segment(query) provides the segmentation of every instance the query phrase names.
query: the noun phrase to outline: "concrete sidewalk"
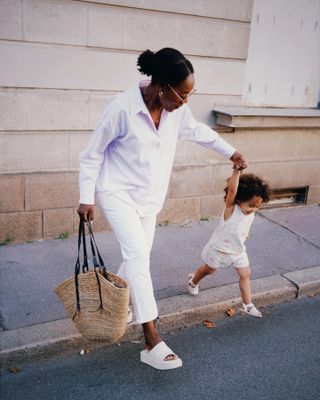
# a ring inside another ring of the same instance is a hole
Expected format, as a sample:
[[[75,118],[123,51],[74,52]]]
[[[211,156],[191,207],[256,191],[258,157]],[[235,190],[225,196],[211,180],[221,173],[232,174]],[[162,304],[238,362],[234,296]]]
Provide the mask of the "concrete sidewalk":
[[[60,282],[72,275],[76,257],[76,238],[62,240],[55,240],[3,246],[0,250],[1,300],[0,308],[1,316],[1,355],[6,356],[27,349],[52,347],[53,351],[58,351],[59,346],[77,346],[85,342],[77,332],[53,290]],[[265,305],[293,298],[303,294],[313,294],[320,291],[320,206],[303,206],[273,210],[265,210],[257,215],[247,242],[247,248],[252,269],[252,288],[255,302],[259,305]],[[212,220],[157,227],[151,258],[151,270],[160,313],[159,325],[162,330],[168,330],[199,322],[205,318],[220,318],[228,306],[240,304],[240,295],[237,283],[237,276],[232,268],[221,270],[203,282],[201,295],[195,298],[187,294],[186,276],[201,263],[200,252],[217,224],[217,219]],[[120,250],[112,232],[96,233],[97,243],[106,264],[111,271],[116,271],[121,261]],[[130,324],[125,339],[132,339],[141,336],[141,327],[135,324]]]

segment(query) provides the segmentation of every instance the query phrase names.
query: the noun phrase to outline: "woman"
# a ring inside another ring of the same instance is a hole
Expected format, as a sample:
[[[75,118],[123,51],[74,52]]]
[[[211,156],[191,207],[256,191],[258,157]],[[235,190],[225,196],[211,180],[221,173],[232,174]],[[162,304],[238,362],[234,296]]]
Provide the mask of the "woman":
[[[177,49],[165,48],[155,53],[147,50],[139,56],[137,64],[140,72],[151,77],[151,81],[142,81],[132,89],[114,96],[109,100],[86,149],[80,156],[80,205],[78,211],[80,218],[93,220],[94,195],[120,244],[123,258],[118,274],[129,283],[132,303],[136,321],[142,324],[147,348],[141,352],[141,361],[157,369],[172,369],[182,366],[182,361],[161,339],[153,322],[158,315],[149,268],[150,264],[149,259],[155,231],[156,215],[161,210],[167,190],[178,138],[196,142],[215,151],[234,162],[240,168],[246,168],[246,163],[242,155],[210,128],[194,119],[187,104],[189,96],[194,92],[194,71],[191,63]]]

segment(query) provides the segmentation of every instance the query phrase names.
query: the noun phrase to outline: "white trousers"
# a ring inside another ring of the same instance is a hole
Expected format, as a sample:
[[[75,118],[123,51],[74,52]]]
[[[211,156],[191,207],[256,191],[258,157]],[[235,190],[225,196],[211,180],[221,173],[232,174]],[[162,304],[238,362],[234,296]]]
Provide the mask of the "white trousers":
[[[96,197],[105,217],[112,228],[117,240],[120,244],[123,261],[118,271],[118,275],[128,282],[130,289],[130,295],[136,321],[141,324],[156,319],[158,315],[158,311],[154,295],[152,282],[150,274],[150,255],[155,231],[156,215],[148,217],[140,217],[134,207],[113,195],[107,195],[102,192],[97,192]]]

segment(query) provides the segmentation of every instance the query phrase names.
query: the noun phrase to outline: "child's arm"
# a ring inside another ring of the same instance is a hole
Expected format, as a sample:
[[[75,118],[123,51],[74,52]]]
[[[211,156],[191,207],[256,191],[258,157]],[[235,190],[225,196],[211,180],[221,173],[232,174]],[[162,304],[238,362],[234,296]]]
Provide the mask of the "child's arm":
[[[235,200],[238,188],[240,174],[240,170],[237,169],[237,167],[234,167],[233,173],[229,181],[228,186],[228,190],[226,198],[226,208],[229,208],[234,206],[235,204]]]

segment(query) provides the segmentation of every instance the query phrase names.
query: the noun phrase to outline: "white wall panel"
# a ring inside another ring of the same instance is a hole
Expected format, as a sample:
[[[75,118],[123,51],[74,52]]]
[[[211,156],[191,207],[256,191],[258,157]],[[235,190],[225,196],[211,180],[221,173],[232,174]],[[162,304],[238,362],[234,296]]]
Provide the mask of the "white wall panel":
[[[114,51],[107,51],[85,48],[25,43],[7,42],[0,42],[0,51],[3,55],[0,66],[0,86],[46,88],[112,90],[123,90],[129,87],[138,79],[139,75],[136,66],[137,55]]]
[[[123,46],[123,35],[125,20],[125,8],[95,5],[87,6],[88,18],[88,36],[87,40],[88,46],[111,48],[116,48],[121,49]]]
[[[49,88],[66,89],[99,90],[125,90],[130,87],[141,78],[136,66],[138,54],[75,47],[9,42],[0,42],[0,51],[3,55],[0,66],[0,86],[9,87]],[[241,61],[225,60],[197,57],[189,57],[195,68],[198,93],[213,94],[222,94],[237,95],[242,94],[244,80],[245,62]]]
[[[71,1],[51,0],[23,0],[23,36],[26,41],[76,44],[86,44],[87,40],[87,11],[84,3],[76,3]]]
[[[24,172],[55,169],[53,170],[63,170],[68,168],[68,157],[69,150],[68,135],[64,134],[57,134],[31,133],[27,134],[19,133],[0,133],[0,173]]]
[[[152,12],[148,12],[141,10],[127,10],[125,13],[125,19],[123,31],[123,43],[122,47],[125,49],[135,49],[144,50],[149,47],[152,50],[157,50],[164,47],[176,47],[176,37],[177,23],[181,18],[181,16],[172,15],[163,13]]]
[[[89,110],[90,97],[88,93],[77,91],[47,90],[26,89],[0,89],[0,131],[7,131],[52,130],[84,130],[89,129]]]
[[[6,89],[0,89],[0,108],[1,112],[0,125],[0,131],[60,131],[85,131],[94,129],[95,126],[109,97],[116,92],[103,91],[99,92],[76,90],[36,89],[18,89],[8,88]],[[195,94],[190,99],[190,106],[195,118],[210,125],[214,124],[213,123],[211,111],[216,104],[228,105],[229,104],[241,104],[241,96],[205,95],[199,95]]]
[[[122,6],[137,8],[141,8],[160,11],[186,14],[204,16],[215,18],[237,20],[246,21],[250,21],[252,8],[253,0],[85,0],[88,2],[104,4],[112,4]]]
[[[155,50],[165,47],[172,47],[180,49],[183,53],[202,56],[245,59],[247,55],[250,24],[241,22],[189,15],[106,5],[67,0],[14,0],[10,4],[6,0],[3,9],[3,26],[0,30],[0,39],[15,39],[30,42],[99,47],[114,49],[142,51],[148,48]]]
[[[320,88],[320,0],[308,0],[304,1],[296,0],[271,0],[267,1],[261,0],[255,0],[251,29],[249,51],[247,65],[245,89],[243,103],[250,106],[289,107],[316,107]]]
[[[7,39],[18,40],[22,40],[22,0],[0,0],[0,38]]]

